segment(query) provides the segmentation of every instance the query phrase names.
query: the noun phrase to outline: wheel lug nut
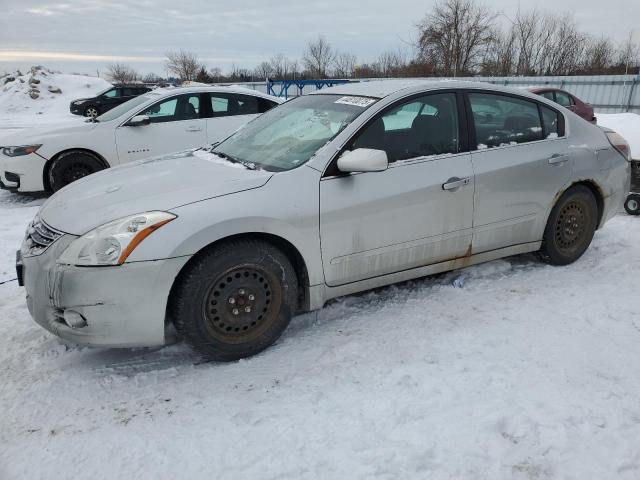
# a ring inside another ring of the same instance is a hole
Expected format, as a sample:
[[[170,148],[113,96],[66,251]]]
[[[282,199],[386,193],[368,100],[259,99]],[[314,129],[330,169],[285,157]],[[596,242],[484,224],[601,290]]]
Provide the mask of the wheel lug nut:
[[[235,307],[232,311],[233,315],[237,315],[239,314],[239,310],[236,308]]]
[[[238,291],[239,295],[245,295],[245,290],[243,289],[241,289]]]
[[[251,293],[248,297],[248,298],[250,301],[254,301],[255,300],[255,296],[252,294]]]
[[[231,297],[228,299],[228,303],[230,304],[234,304],[236,303],[235,298]]]
[[[251,312],[251,308],[250,306],[246,306],[244,310],[245,310],[246,313],[250,313]]]

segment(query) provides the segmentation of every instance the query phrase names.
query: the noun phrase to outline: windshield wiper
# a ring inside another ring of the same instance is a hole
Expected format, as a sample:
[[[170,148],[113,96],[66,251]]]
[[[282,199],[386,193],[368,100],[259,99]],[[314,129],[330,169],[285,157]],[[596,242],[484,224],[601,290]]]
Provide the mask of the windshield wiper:
[[[221,157],[228,161],[232,162],[233,163],[237,163],[242,165],[248,169],[252,170],[256,170],[257,166],[253,163],[242,161],[234,157],[222,152],[214,150],[210,150],[213,154]]]

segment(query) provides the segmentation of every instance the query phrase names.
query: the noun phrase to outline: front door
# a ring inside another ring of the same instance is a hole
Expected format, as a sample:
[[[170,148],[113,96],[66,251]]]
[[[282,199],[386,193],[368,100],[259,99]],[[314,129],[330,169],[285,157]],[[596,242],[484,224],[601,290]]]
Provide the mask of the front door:
[[[142,126],[121,126],[116,129],[116,139],[118,156],[121,163],[144,158],[176,152],[206,145],[206,120],[201,118],[200,111],[200,93],[179,95],[161,100],[137,114],[140,115],[147,115],[150,119],[151,124]]]
[[[469,253],[472,235],[474,181],[470,154],[462,152],[456,93],[439,93],[403,101],[382,113],[356,135],[348,149],[369,148],[386,150],[390,164],[388,169],[382,172],[327,176],[320,181],[320,220],[322,256],[326,283],[335,286],[462,257]]]
[[[471,152],[475,176],[475,199],[473,252],[477,253],[520,244],[541,241],[550,204],[554,196],[570,180],[572,165],[567,139],[564,134],[564,119],[557,111],[534,101],[514,96],[477,92],[468,94],[474,124],[477,150]]]

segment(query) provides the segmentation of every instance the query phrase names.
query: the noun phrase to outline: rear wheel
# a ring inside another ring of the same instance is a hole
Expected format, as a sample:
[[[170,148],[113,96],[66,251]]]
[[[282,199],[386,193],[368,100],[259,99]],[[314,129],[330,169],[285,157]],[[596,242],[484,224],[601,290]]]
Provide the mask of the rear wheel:
[[[64,153],[54,160],[49,170],[49,184],[53,193],[67,185],[79,179],[96,172],[105,168],[104,164],[94,155],[87,152],[79,151],[73,151]]]
[[[572,263],[582,256],[591,243],[597,226],[598,210],[596,200],[592,192],[585,186],[577,185],[566,191],[560,198],[552,210],[545,229],[540,255],[542,259],[548,263],[556,265],[566,265]]]
[[[625,202],[624,207],[627,213],[631,215],[640,215],[640,194],[632,194],[627,197]]]
[[[99,116],[99,111],[97,107],[93,106],[89,106],[85,108],[84,112],[84,116],[87,117],[94,118],[98,116]]]
[[[169,311],[177,330],[191,346],[208,358],[220,361],[232,361],[259,353],[277,340],[287,327],[296,307],[298,285],[295,271],[287,257],[278,249],[267,243],[250,240],[241,240],[222,244],[206,252],[192,262],[181,275],[172,296]]]

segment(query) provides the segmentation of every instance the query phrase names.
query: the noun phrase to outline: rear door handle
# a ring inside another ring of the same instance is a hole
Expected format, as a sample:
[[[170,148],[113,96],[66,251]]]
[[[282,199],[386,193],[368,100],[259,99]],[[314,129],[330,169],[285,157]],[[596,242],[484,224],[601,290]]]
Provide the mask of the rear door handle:
[[[186,130],[188,132],[197,132],[202,131],[202,127],[196,126],[189,126],[191,127],[187,127]]]
[[[461,187],[470,184],[471,178],[469,177],[462,178],[456,177],[452,177],[442,185],[442,189],[448,191],[456,191]]]
[[[561,164],[565,163],[568,159],[568,155],[564,154],[557,154],[557,153],[549,157],[548,162],[549,164],[554,165]]]

